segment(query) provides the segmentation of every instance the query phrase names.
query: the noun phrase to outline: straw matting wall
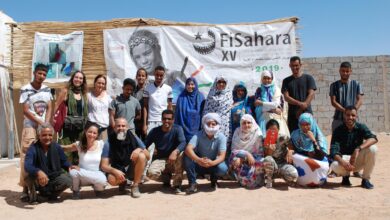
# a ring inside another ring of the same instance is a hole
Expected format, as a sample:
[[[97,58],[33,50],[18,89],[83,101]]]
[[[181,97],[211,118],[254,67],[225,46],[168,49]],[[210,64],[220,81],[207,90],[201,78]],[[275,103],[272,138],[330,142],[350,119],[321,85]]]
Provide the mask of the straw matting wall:
[[[33,46],[34,48],[34,36],[36,32],[51,34],[67,34],[76,31],[84,31],[84,42],[82,68],[87,77],[89,86],[97,74],[106,74],[104,55],[104,49],[103,30],[106,29],[143,26],[164,26],[168,25],[187,26],[210,25],[216,24],[174,22],[151,19],[145,19],[135,18],[133,19],[116,19],[108,21],[78,22],[33,22],[19,23],[12,34],[13,42],[13,47],[11,72],[13,73],[14,88],[18,89],[23,85],[31,81]],[[297,24],[299,18],[295,17],[289,17],[265,22],[245,23],[240,23],[241,25],[248,24],[273,23],[291,21]],[[49,85],[53,88],[59,88],[64,86],[64,83],[58,83]]]

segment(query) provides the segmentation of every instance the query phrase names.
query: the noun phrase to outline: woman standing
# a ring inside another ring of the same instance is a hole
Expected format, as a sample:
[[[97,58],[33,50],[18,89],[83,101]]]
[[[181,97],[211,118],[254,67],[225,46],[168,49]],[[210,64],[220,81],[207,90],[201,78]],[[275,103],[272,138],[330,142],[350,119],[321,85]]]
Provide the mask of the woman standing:
[[[95,123],[99,126],[99,132],[100,138],[104,140],[107,139],[107,129],[109,125],[109,113],[108,109],[110,104],[112,100],[110,96],[106,93],[106,77],[103,75],[97,75],[94,80],[94,87],[92,92],[89,92],[87,96],[88,100],[88,121]]]
[[[198,88],[198,84],[195,78],[191,77],[186,80],[185,88],[179,96],[177,100],[175,112],[175,124],[180,125],[183,129],[185,137],[188,143],[194,134],[195,135],[200,129],[201,123],[201,113],[204,102],[204,96],[199,92]]]
[[[76,71],[76,72],[72,74],[68,84],[67,88],[62,89],[55,104],[55,113],[61,103],[64,102],[67,107],[67,115],[64,122],[62,133],[59,138],[59,143],[63,145],[67,145],[73,143],[78,140],[86,122],[88,117],[87,87],[86,77],[84,73],[80,71]],[[77,165],[78,161],[77,154],[73,154],[70,157],[72,163]]]
[[[299,116],[298,123],[299,129],[294,130],[291,135],[291,143],[290,147],[296,154],[290,155],[294,152],[290,151],[289,152],[288,158],[292,159],[295,167],[297,168],[299,176],[297,182],[299,185],[306,186],[318,186],[325,183],[329,169],[328,161],[326,156],[328,152],[328,147],[326,139],[314,119],[310,113],[304,113]]]
[[[95,192],[96,196],[101,196],[104,189],[107,184],[107,179],[104,173],[100,170],[100,166],[101,156],[103,151],[104,141],[102,140],[97,140],[98,134],[99,125],[92,123],[88,123],[82,135],[80,140],[71,145],[63,146],[64,150],[70,152],[77,152],[80,159],[79,166],[74,166],[76,165],[71,166],[70,174],[72,178],[73,182],[73,199],[80,199],[80,190],[81,186],[92,185]]]
[[[279,133],[283,136],[288,137],[290,136],[286,121],[284,117],[283,111],[283,107],[284,103],[280,88],[275,84],[273,78],[273,74],[268,71],[264,71],[261,75],[261,86],[256,89],[255,95],[255,99],[254,104],[255,108],[256,120],[261,130],[264,135],[266,134],[266,123],[271,119],[275,119],[279,123],[280,127]]]
[[[233,99],[234,103],[231,112],[231,133],[235,132],[236,128],[240,127],[240,125],[241,117],[245,114],[252,114],[250,98],[247,95],[247,88],[246,88],[244,83],[240,83],[236,85],[235,86],[233,90]]]
[[[221,121],[220,130],[227,138],[230,137],[230,131],[231,133],[230,124],[230,111],[232,107],[233,103],[232,91],[227,88],[227,80],[222,76],[218,76],[220,77],[216,77],[214,83],[209,92],[207,98],[205,102],[205,106],[203,112],[203,116],[209,113],[217,113],[221,117]],[[227,156],[230,155],[230,142],[228,141],[227,145],[228,149],[227,152]]]
[[[246,114],[241,117],[240,123],[241,125],[235,131],[232,140],[232,151],[230,159],[230,167],[234,170],[234,174],[240,185],[245,187],[250,188],[260,187],[264,185],[263,156],[264,154],[262,144],[262,133],[253,117],[248,114]]]

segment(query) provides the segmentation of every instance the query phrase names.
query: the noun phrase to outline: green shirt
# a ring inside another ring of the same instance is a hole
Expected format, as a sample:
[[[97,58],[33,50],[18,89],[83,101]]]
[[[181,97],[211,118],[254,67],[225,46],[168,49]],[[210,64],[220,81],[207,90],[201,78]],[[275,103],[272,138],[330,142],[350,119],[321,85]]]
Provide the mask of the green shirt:
[[[370,138],[374,138],[377,139],[376,135],[371,132],[365,124],[360,123],[356,122],[353,129],[349,131],[345,124],[342,125],[335,129],[332,135],[330,151],[330,158],[334,158],[335,155],[352,155],[355,149],[361,145],[364,141]]]

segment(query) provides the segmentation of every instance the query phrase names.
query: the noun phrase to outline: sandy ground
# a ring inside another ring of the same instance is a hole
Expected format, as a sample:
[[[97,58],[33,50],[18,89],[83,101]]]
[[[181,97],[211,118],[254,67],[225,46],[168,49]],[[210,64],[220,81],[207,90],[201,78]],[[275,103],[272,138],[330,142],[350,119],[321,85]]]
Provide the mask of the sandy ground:
[[[150,182],[143,185],[141,189],[143,193],[141,198],[135,200],[128,195],[117,195],[117,188],[107,188],[104,199],[96,199],[91,187],[83,187],[81,195],[83,199],[75,201],[71,199],[71,190],[66,190],[59,202],[33,205],[19,201],[21,188],[17,185],[19,170],[15,165],[0,169],[0,209],[1,219],[20,219],[24,218],[33,219],[155,219],[315,219],[390,219],[390,174],[389,170],[390,164],[390,152],[386,148],[390,142],[390,136],[379,134],[379,152],[376,165],[372,179],[375,189],[371,190],[365,190],[360,187],[360,178],[350,178],[354,187],[346,188],[340,186],[341,178],[330,178],[327,185],[321,188],[295,188],[289,187],[281,180],[277,180],[273,189],[262,188],[253,190],[241,189],[236,182],[224,181],[220,183],[220,187],[215,191],[210,191],[209,184],[205,179],[200,181],[199,193],[188,196],[184,193],[177,195],[173,194],[169,189],[163,189],[160,183]],[[187,180],[183,185],[187,187]]]

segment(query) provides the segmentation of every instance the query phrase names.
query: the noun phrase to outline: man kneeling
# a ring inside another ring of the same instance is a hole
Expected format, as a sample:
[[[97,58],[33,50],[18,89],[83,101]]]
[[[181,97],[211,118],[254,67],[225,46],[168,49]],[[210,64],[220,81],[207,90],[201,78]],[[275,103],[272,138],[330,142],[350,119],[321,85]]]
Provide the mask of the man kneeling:
[[[69,170],[70,165],[66,158],[63,150],[58,143],[53,142],[53,137],[54,131],[51,125],[47,123],[45,123],[38,127],[38,132],[39,140],[30,146],[26,154],[24,167],[28,174],[25,181],[29,189],[30,202],[39,202],[47,200],[57,200],[59,195],[66,189],[72,186],[72,180],[68,173],[63,172]],[[38,198],[35,191],[39,191],[40,198]]]
[[[115,121],[114,133],[110,134],[106,143],[103,149],[101,164],[101,169],[108,174],[107,178],[110,185],[116,186],[119,185],[119,192],[124,193],[128,178],[134,177],[133,186],[132,184],[131,193],[132,197],[137,198],[141,196],[139,189],[139,183],[141,182],[141,178],[146,162],[149,157],[149,153],[137,142],[136,138],[128,128],[127,122],[125,118],[117,118]]]
[[[183,152],[186,146],[186,141],[182,127],[178,125],[174,124],[174,112],[171,110],[164,110],[162,113],[162,125],[158,127],[153,128],[147,137],[145,144],[148,148],[151,144],[155,145],[153,157],[153,160],[147,172],[148,177],[153,180],[163,182],[164,186],[170,187],[170,179],[173,178],[173,188],[176,193],[180,193],[183,176],[183,168],[182,164],[183,156],[182,152]]]
[[[330,155],[335,161],[331,165],[331,169],[337,174],[343,176],[342,185],[347,186],[352,186],[349,180],[350,172],[357,172],[363,169],[363,173],[361,186],[367,189],[371,189],[374,187],[370,182],[370,177],[375,165],[375,161],[377,148],[374,144],[377,143],[377,137],[364,124],[356,122],[357,114],[357,109],[353,106],[345,107],[344,116],[344,123],[335,129],[332,135]]]
[[[214,189],[217,185],[217,178],[226,174],[228,170],[226,163],[224,162],[226,154],[226,138],[222,132],[220,132],[221,117],[216,113],[209,113],[202,117],[202,123],[203,129],[193,136],[187,146],[185,152],[186,156],[184,158],[185,170],[186,170],[190,187],[187,191],[187,194],[189,194],[197,192],[197,187],[196,178],[197,174],[210,174],[211,186]]]

